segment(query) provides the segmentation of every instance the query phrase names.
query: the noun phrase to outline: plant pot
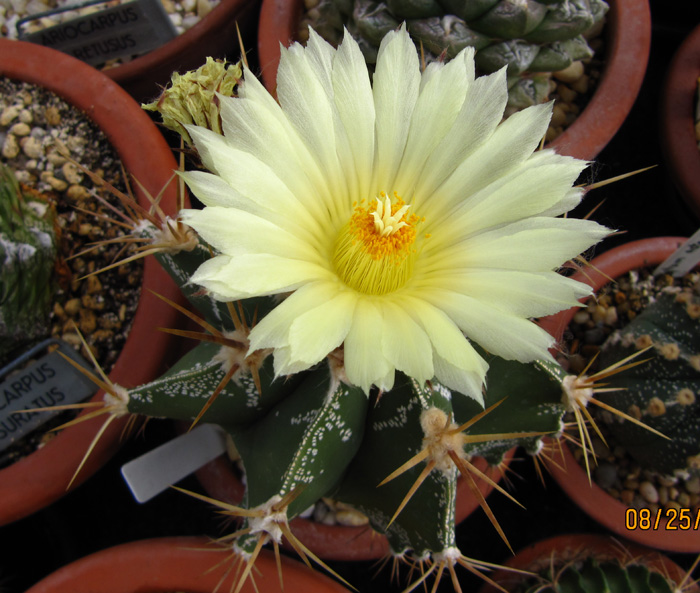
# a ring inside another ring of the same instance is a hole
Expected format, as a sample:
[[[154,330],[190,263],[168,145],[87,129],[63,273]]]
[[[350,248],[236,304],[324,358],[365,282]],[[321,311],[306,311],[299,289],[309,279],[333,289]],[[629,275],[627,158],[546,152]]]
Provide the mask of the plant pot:
[[[26,593],[172,593],[180,590],[189,593],[210,593],[217,590],[227,591],[235,570],[229,574],[231,554],[229,550],[212,548],[209,540],[203,537],[174,537],[138,541],[120,545],[97,552],[65,566],[30,588]],[[281,560],[284,590],[280,585],[274,553],[263,550],[255,561],[255,588],[248,579],[241,593],[306,593],[310,591],[317,593],[340,593],[347,590],[326,576],[284,556]]]
[[[125,89],[138,101],[145,102],[156,97],[165,86],[170,82],[171,74],[176,71],[181,73],[198,68],[204,64],[207,57],[220,58],[238,55],[240,51],[238,37],[237,24],[240,29],[245,48],[250,48],[254,43],[254,35],[258,6],[256,0],[221,0],[220,4],[193,27],[160,47],[131,61],[104,71],[106,75]]]
[[[700,76],[700,25],[692,31],[679,48],[671,61],[664,84],[661,100],[660,137],[664,159],[676,187],[681,196],[696,218],[700,220],[700,151],[695,133],[695,115],[698,80]]]
[[[607,36],[605,64],[598,86],[586,107],[572,125],[549,146],[564,154],[587,160],[594,159],[612,138],[625,120],[633,105],[641,86],[646,70],[651,40],[651,17],[647,0],[610,0],[606,28]],[[280,42],[287,47],[294,39],[303,8],[302,0],[263,0],[261,9],[258,33],[258,49],[262,78],[267,89],[274,94],[280,54]]]
[[[150,119],[127,93],[102,73],[65,54],[33,44],[2,39],[0,43],[0,75],[46,88],[87,114],[105,134],[118,153],[126,170],[155,196],[169,183],[177,164],[165,140]],[[0,471],[0,525],[22,518],[58,499],[68,491],[68,485],[84,454],[102,426],[104,418],[97,417],[63,430],[43,448]],[[165,370],[172,350],[172,337],[154,329],[159,326],[173,326],[178,320],[175,310],[164,305],[151,291],[178,301],[180,291],[156,262],[150,258],[145,261],[140,300],[127,341],[110,374],[111,382],[125,386],[132,386],[153,378]],[[76,487],[101,467],[117,450],[128,417],[113,421],[97,443],[71,487]],[[176,213],[176,185],[172,182],[164,193],[161,206],[170,216]],[[136,190],[141,205],[148,207],[150,203],[141,190]],[[103,394],[100,390],[92,399],[101,401]]]
[[[630,543],[617,540],[607,536],[590,534],[566,534],[552,537],[527,546],[505,562],[506,567],[534,572],[545,570],[553,564],[557,567],[557,559],[564,563],[572,559],[593,558],[604,560],[618,560],[623,562],[633,557],[640,563],[678,583],[685,577],[685,571],[666,556],[659,553]],[[501,569],[489,576],[509,593],[516,590],[517,585],[521,582],[522,575]],[[499,590],[486,583],[478,593],[495,593]],[[686,593],[697,593],[700,589],[695,585],[682,589]]]
[[[700,532],[695,529],[685,530],[673,528],[673,524],[668,525],[662,520],[658,529],[645,529],[638,523],[636,529],[628,529],[625,522],[628,507],[611,496],[595,483],[591,483],[585,470],[574,458],[567,444],[561,440],[561,453],[554,456],[553,463],[548,465],[551,474],[565,492],[584,512],[613,532],[628,539],[650,547],[677,552],[695,553],[700,552]],[[660,264],[684,242],[684,237],[659,237],[631,242],[615,248],[593,259],[590,267],[574,276],[577,280],[587,283],[597,292],[612,279],[619,278],[631,270]],[[576,310],[570,309],[541,320],[540,325],[560,341]],[[634,515],[630,520],[638,518]]]
[[[295,518],[289,524],[298,539],[316,555],[326,560],[350,561],[373,560],[389,554],[389,546],[386,536],[377,533],[367,525],[359,526],[327,525],[304,518]],[[232,470],[231,463],[226,456],[222,455],[207,464],[196,472],[196,476],[210,497],[231,504],[238,504],[243,498],[245,489],[238,477]],[[472,494],[465,480],[459,479],[457,493],[456,522],[458,524],[479,508],[479,503]],[[483,458],[477,458],[474,465],[496,482],[500,481],[505,471],[488,465]],[[488,483],[477,478],[476,481],[483,496],[488,496],[493,489]],[[505,455],[504,464],[509,464],[516,450],[512,449]],[[284,546],[291,549],[285,539]]]

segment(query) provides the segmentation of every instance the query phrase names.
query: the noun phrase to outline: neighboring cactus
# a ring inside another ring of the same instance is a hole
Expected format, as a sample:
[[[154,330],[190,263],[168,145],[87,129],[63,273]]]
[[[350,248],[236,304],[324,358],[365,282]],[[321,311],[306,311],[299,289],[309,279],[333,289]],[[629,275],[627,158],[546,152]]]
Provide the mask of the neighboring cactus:
[[[669,438],[664,439],[633,423],[604,415],[609,421],[606,426],[615,439],[644,467],[670,476],[677,470],[700,474],[700,333],[700,299],[689,288],[679,292],[662,294],[627,325],[610,336],[602,348],[600,359],[602,365],[609,364],[643,348],[652,347],[651,360],[611,379],[610,386],[624,389],[600,396],[604,401],[634,417]]]
[[[482,73],[491,73],[507,65],[510,111],[546,101],[551,91],[550,73],[566,69],[574,62],[590,59],[594,53],[586,39],[586,34],[600,24],[609,7],[603,0],[387,0],[383,3],[372,0],[314,0],[298,34],[304,36],[309,25],[330,42],[336,44],[341,41],[344,27],[357,39],[369,64],[375,63],[380,41],[385,34],[405,21],[414,40],[423,48],[427,63],[443,55],[449,60],[467,46],[476,49],[476,66]]]
[[[50,333],[49,318],[56,281],[54,274],[57,251],[55,206],[43,196],[21,188],[12,171],[4,165],[0,165],[0,261],[2,265],[0,276],[0,366],[7,362],[6,358],[16,349],[32,341],[46,336]]]
[[[676,584],[659,572],[653,570],[645,564],[633,560],[626,562],[611,559],[601,560],[587,558],[567,563],[564,567],[555,568],[555,574],[549,569],[520,588],[521,593],[599,593],[603,592],[610,593],[673,593],[677,591]]]

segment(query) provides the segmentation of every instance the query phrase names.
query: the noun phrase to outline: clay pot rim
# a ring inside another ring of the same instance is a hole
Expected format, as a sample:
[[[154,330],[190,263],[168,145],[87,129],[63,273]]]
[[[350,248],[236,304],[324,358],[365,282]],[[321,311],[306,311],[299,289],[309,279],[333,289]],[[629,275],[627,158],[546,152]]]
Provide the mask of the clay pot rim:
[[[102,130],[118,152],[126,169],[133,174],[155,195],[172,176],[177,164],[164,138],[138,104],[118,85],[95,69],[63,53],[34,44],[0,38],[0,75],[45,87],[84,111]],[[68,484],[93,438],[104,422],[104,418],[96,418],[62,431],[44,447],[0,471],[0,525],[20,519],[53,502],[66,493]],[[112,382],[128,387],[150,379],[164,371],[163,360],[171,349],[172,339],[162,332],[153,331],[156,326],[173,326],[178,318],[174,309],[165,306],[150,291],[154,291],[176,301],[180,299],[180,291],[154,259],[148,258],[144,263],[142,293],[127,341],[110,375]],[[71,487],[76,487],[101,467],[117,451],[128,417],[112,421]],[[175,214],[176,184],[171,183],[163,198],[162,206],[170,214]],[[149,203],[141,192],[137,191],[140,203],[148,208]],[[143,344],[148,344],[149,357],[143,355]],[[137,138],[137,142],[124,145],[124,139]],[[100,401],[104,393],[100,391],[91,399]]]
[[[594,482],[590,483],[585,470],[577,463],[565,441],[561,441],[561,457],[557,455],[548,468],[553,478],[575,503],[588,515],[612,531],[625,538],[650,547],[675,552],[695,553],[700,552],[700,538],[696,531],[667,530],[626,530],[625,525],[625,513],[628,507],[610,496]],[[572,277],[589,285],[596,291],[609,283],[609,278],[616,279],[632,269],[660,264],[687,239],[681,237],[657,237],[630,242],[612,249],[593,259],[592,267]],[[559,341],[577,309],[573,308],[541,320],[539,324]]]
[[[677,189],[695,216],[700,219],[700,152],[695,135],[694,111],[698,77],[700,77],[700,24],[686,38],[676,52],[670,63],[664,83],[661,99],[660,136],[663,153]]]
[[[289,522],[293,532],[311,551],[324,560],[351,561],[375,560],[386,556],[390,551],[388,541],[385,535],[379,534],[368,526],[355,526],[327,525],[303,518],[296,518]],[[227,456],[221,455],[196,471],[196,476],[202,486],[212,498],[233,504],[240,502],[244,495],[244,486],[232,471]],[[479,505],[465,480],[459,479],[457,490],[456,524],[460,523],[475,511],[479,509]],[[501,480],[516,451],[515,446],[505,454],[503,463],[500,467],[490,467],[483,458],[477,457],[472,463],[497,483]],[[476,479],[480,491],[485,498],[493,491],[493,487],[483,480]],[[294,550],[286,539],[282,542],[287,550]]]
[[[678,584],[687,573],[672,560],[659,551],[624,540],[619,540],[611,536],[601,534],[576,533],[556,535],[536,542],[524,547],[506,561],[505,566],[522,570],[536,571],[541,569],[546,562],[547,566],[555,553],[562,553],[569,558],[580,555],[582,556],[625,561],[633,557],[654,570],[672,578]],[[509,592],[520,582],[520,576],[499,568],[491,577]],[[496,593],[496,589],[486,583],[478,593]],[[685,589],[686,593],[696,593],[700,590],[695,586]]]
[[[608,22],[606,65],[597,88],[586,107],[576,121],[558,138],[547,146],[561,153],[585,160],[593,160],[612,138],[623,123],[635,102],[645,76],[651,45],[651,16],[648,0],[611,0]],[[266,87],[270,92],[274,92],[277,68],[279,63],[279,44],[288,45],[293,38],[302,9],[300,0],[263,0],[260,14],[258,38],[258,49],[262,78]]]
[[[210,540],[205,537],[168,537],[135,541],[108,548],[89,555],[61,568],[30,588],[26,593],[169,593],[175,591],[187,591],[191,593],[210,593],[215,590],[228,590],[229,578],[222,587],[220,582],[230,564],[225,561],[230,557],[230,550],[224,548],[212,549]],[[348,591],[329,578],[289,558],[281,556],[285,593],[306,593],[310,591],[321,593],[342,593]],[[262,550],[254,565],[261,572],[255,577],[260,593],[280,593],[275,556],[270,550]],[[253,589],[248,580],[241,593],[252,593]]]

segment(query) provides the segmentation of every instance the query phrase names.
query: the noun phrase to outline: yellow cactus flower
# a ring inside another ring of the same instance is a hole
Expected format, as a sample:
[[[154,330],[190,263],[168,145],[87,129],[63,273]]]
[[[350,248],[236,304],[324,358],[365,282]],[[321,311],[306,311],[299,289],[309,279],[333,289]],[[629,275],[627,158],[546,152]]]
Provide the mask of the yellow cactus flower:
[[[475,79],[473,53],[468,48],[447,64],[432,63],[421,72],[417,50],[403,27],[384,38],[372,82],[357,44],[347,33],[337,51],[312,31],[306,48],[296,43],[282,52],[277,81],[278,104],[249,71],[245,71],[238,98],[221,99],[222,135],[189,125],[188,130],[208,171],[184,173],[188,185],[206,208],[186,211],[183,219],[219,252],[197,270],[191,280],[207,289],[216,299],[229,300],[277,294],[285,297],[249,334],[251,350],[273,348],[277,373],[288,374],[310,368],[343,344],[346,379],[368,392],[373,384],[388,391],[397,369],[422,382],[433,378],[480,401],[487,365],[470,342],[508,359],[524,361],[546,358],[553,339],[529,319],[573,306],[590,289],[555,272],[561,266],[610,232],[593,221],[558,217],[579,203],[583,191],[572,186],[587,163],[547,150],[537,151],[551,116],[551,105],[533,106],[501,122],[507,99],[505,71]]]

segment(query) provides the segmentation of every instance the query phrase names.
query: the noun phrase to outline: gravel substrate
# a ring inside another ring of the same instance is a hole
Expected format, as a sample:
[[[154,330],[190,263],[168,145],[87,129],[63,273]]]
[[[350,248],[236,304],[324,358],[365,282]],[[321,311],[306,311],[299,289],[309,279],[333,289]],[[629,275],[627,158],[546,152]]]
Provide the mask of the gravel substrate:
[[[95,242],[125,234],[126,230],[107,221],[103,217],[114,218],[114,213],[93,196],[94,188],[88,177],[59,153],[56,147],[58,141],[66,146],[75,160],[117,187],[124,189],[120,161],[104,135],[85,115],[53,94],[37,87],[0,77],[0,150],[3,162],[11,167],[21,183],[44,194],[55,203],[59,218],[59,259],[56,265],[57,286],[51,318],[51,335],[65,340],[84,356],[88,357],[75,328],[79,329],[101,367],[107,372],[111,370],[125,342],[139,298],[143,267],[140,261],[118,267],[109,271],[82,279],[87,274],[119,260],[131,252],[119,244],[99,246],[79,256]],[[114,206],[118,206],[118,201],[100,189],[99,195]],[[0,465],[10,463],[4,451]]]

